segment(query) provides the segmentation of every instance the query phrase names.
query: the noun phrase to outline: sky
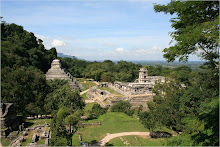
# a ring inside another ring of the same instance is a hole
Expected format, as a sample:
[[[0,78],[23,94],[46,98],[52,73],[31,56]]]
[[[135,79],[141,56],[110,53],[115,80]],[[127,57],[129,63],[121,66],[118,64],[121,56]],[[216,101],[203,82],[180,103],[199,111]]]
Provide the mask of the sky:
[[[47,49],[54,47],[61,53],[78,57],[79,58],[87,60],[123,60],[128,61],[132,60],[165,61],[162,50],[167,47],[172,46],[172,44],[169,44],[172,39],[169,34],[170,32],[174,31],[171,27],[170,19],[176,16],[162,13],[155,13],[153,7],[154,4],[166,4],[170,1],[160,0],[153,1],[145,0],[66,0],[62,1],[54,0],[49,0],[45,1],[41,0],[36,1],[34,0],[1,0],[1,15],[6,23],[14,23],[18,25],[22,25],[24,29],[35,34],[36,37],[43,40],[43,43]],[[189,58],[192,61],[197,61],[200,59],[194,55]]]

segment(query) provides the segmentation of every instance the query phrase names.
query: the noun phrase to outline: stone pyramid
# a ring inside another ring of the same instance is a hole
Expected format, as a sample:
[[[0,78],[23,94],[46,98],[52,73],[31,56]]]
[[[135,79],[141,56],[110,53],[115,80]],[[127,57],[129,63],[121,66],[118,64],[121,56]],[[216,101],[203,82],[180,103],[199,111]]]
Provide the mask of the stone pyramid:
[[[84,87],[69,73],[66,69],[62,68],[60,61],[61,60],[56,59],[52,61],[51,66],[51,67],[46,74],[46,80],[62,79],[70,81],[69,82],[69,84],[72,89],[81,91]]]

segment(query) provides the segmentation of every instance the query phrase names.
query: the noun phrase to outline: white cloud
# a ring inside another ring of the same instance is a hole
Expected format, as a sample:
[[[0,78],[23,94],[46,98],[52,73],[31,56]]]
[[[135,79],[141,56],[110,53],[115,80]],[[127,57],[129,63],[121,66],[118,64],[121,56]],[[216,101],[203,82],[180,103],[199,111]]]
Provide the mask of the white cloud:
[[[117,48],[113,50],[106,52],[102,52],[96,55],[98,55],[99,56],[95,56],[100,59],[106,59],[106,57],[111,60],[163,60],[163,57],[162,48],[161,48],[157,46],[153,46],[150,48],[137,48],[131,49]]]
[[[43,41],[44,46],[48,49],[52,47],[51,46],[52,39],[48,37],[42,35],[36,34],[35,35],[37,38],[38,39],[44,40]]]
[[[46,37],[42,35],[36,34],[34,35],[39,39],[44,40]]]
[[[115,51],[118,52],[123,53],[124,52],[128,52],[128,50],[126,50],[123,48],[116,48]]]
[[[66,46],[66,43],[65,42],[60,40],[54,39],[51,44],[52,47],[57,47]]]

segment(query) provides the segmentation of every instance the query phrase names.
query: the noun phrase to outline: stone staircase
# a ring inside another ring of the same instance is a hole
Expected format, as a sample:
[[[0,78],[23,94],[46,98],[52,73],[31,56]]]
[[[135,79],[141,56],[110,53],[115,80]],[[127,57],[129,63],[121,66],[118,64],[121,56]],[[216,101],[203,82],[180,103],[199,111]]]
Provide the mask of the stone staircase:
[[[67,80],[68,80],[69,84],[69,86],[73,89],[81,91],[84,87],[65,69],[63,68],[61,68],[61,64],[59,60],[57,59],[56,59],[51,63],[51,67],[46,74],[46,80],[62,79]]]
[[[135,96],[134,96],[130,98],[129,102],[131,103],[133,109],[134,108],[140,106],[138,105],[143,105],[143,107],[146,111],[147,107],[147,103],[148,101],[152,101],[153,99],[153,95],[144,95],[146,96],[141,95],[137,96],[139,95]]]

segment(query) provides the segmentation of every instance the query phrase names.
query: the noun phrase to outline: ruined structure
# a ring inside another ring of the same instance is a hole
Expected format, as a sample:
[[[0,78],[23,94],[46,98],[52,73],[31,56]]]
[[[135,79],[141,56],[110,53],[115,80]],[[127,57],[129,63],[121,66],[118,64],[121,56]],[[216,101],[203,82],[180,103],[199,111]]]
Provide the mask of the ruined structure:
[[[105,82],[99,83],[98,87],[107,87],[116,91],[123,95],[123,96],[119,98],[120,97],[114,98],[116,97],[110,97],[107,95],[100,96],[100,92],[102,92],[94,87],[87,92],[87,97],[92,99],[99,103],[102,106],[107,106],[109,107],[114,104],[118,102],[116,101],[122,100],[129,101],[132,105],[132,107],[137,107],[142,104],[145,110],[147,109],[147,101],[149,101],[153,100],[153,96],[152,89],[157,81],[162,83],[165,82],[165,77],[159,76],[148,76],[148,70],[144,68],[141,68],[139,72],[139,78],[134,81],[133,83],[117,82],[111,83]]]
[[[161,82],[165,82],[165,77],[159,76],[148,76],[148,70],[145,68],[141,68],[139,72],[139,79],[137,79],[132,83],[117,82],[111,83],[101,83],[102,86],[100,87],[108,87],[122,94],[127,95],[135,95],[144,94],[148,93],[148,94],[152,93],[152,89],[154,86],[156,82],[156,81]]]
[[[19,125],[21,125],[23,121],[23,116],[16,115],[16,113],[13,103],[1,103],[0,111],[1,127],[1,135],[6,137],[11,131],[14,131],[19,129]]]
[[[1,128],[10,128],[12,130],[17,130],[19,129],[19,125],[22,123],[23,119],[23,117],[21,116],[17,116],[16,113],[13,103],[1,103],[1,107],[0,111],[1,117]]]
[[[66,69],[62,68],[60,61],[61,60],[56,59],[52,61],[51,66],[51,67],[46,74],[46,80],[62,79],[67,80],[68,80],[70,87],[73,89],[81,91],[84,87],[69,73]]]

